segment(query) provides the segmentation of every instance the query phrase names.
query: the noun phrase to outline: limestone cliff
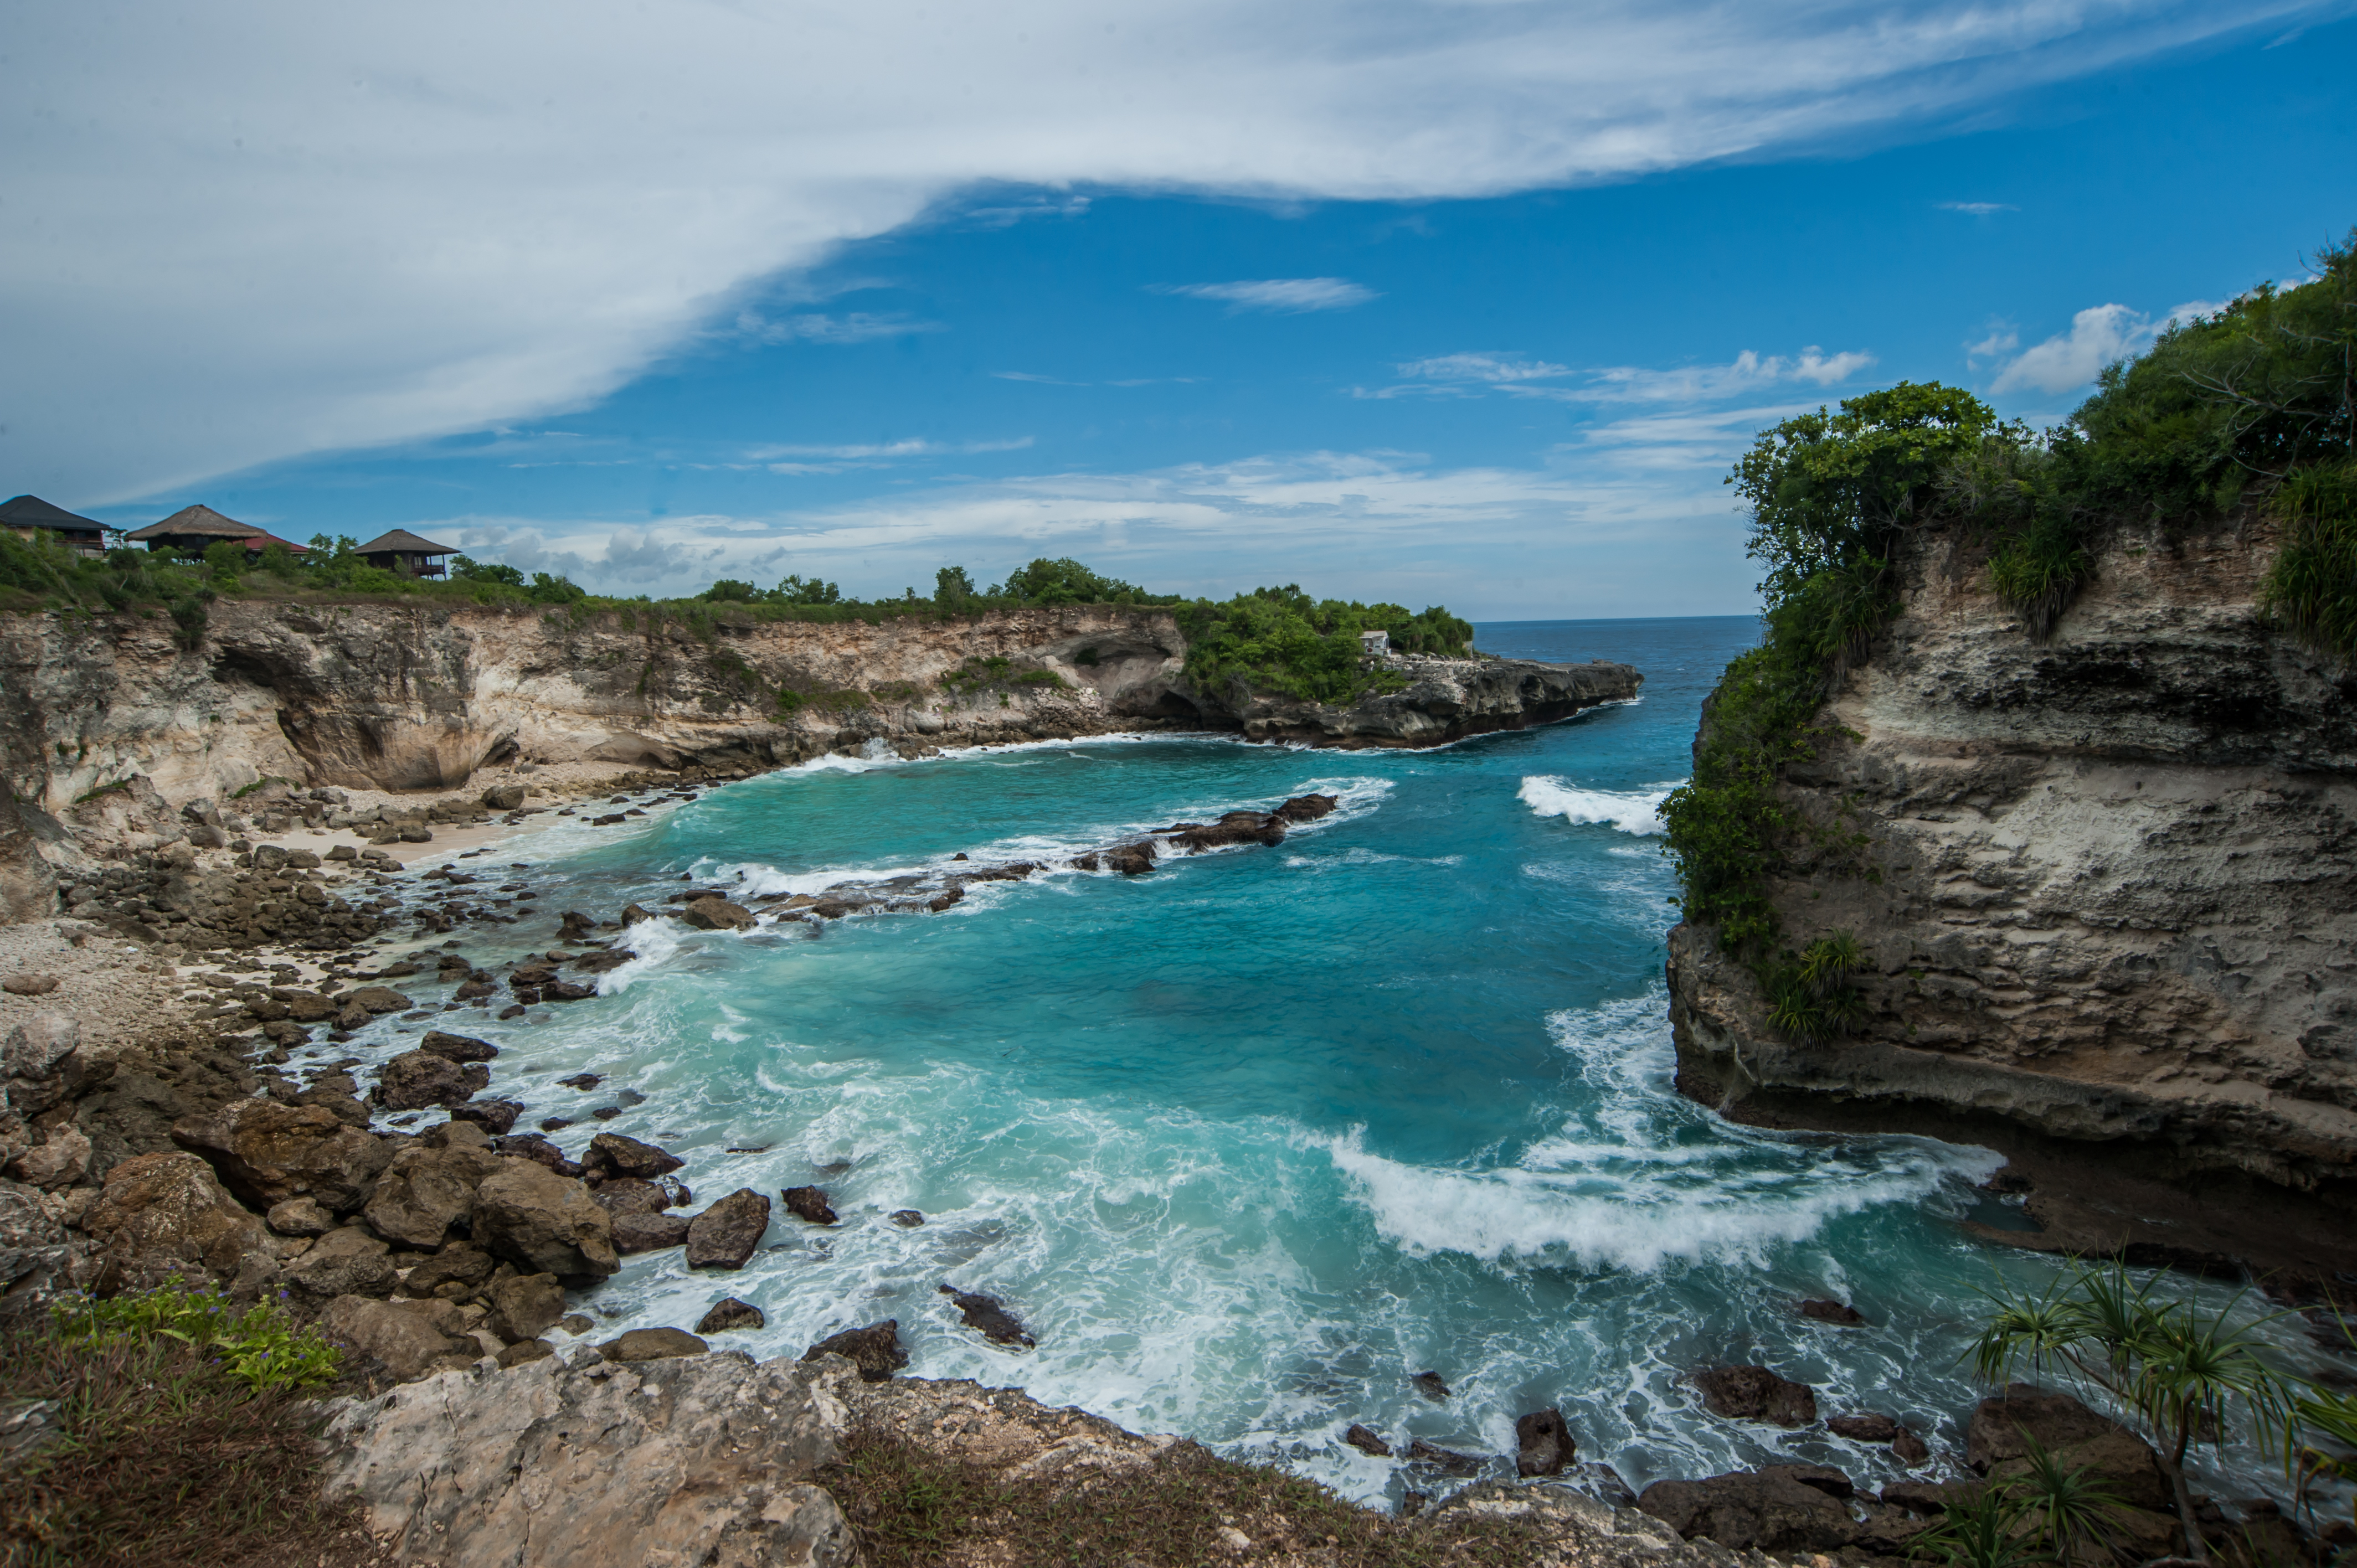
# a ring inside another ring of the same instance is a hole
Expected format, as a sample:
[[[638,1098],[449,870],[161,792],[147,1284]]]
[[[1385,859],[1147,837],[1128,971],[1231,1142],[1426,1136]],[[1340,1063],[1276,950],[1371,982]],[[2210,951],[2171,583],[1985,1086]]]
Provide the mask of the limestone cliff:
[[[1785,800],[1851,844],[1794,852],[1772,890],[1791,942],[1847,929],[1866,946],[1866,1020],[1846,1039],[1796,1046],[1769,1027],[1760,985],[1702,929],[1673,931],[1669,974],[1682,1088],[1753,1121],[1923,1132],[1994,1144],[2048,1176],[2032,1208],[2083,1242],[2306,1261],[2341,1246],[2357,1215],[2357,696],[2341,673],[2269,630],[2256,603],[2274,535],[2256,519],[2240,530],[2175,541],[2157,530],[2119,533],[2103,548],[2095,578],[2041,643],[1993,597],[1971,541],[1933,534],[1906,562],[1905,609],[1832,694],[1817,760],[1787,772]],[[2110,1219],[2072,1214],[2062,1189],[2116,1177],[2220,1199],[2222,1238],[2182,1212],[2175,1244],[2128,1213],[2152,1218],[2152,1187],[2099,1200]]]

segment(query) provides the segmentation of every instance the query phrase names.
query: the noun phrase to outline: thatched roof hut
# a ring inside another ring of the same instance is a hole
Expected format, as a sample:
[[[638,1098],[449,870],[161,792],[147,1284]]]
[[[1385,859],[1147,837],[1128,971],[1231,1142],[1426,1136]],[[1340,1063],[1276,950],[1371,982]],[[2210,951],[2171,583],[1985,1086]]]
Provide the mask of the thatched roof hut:
[[[127,534],[129,541],[146,543],[151,550],[192,549],[199,551],[224,541],[244,543],[250,556],[258,556],[269,544],[279,544],[297,554],[307,553],[307,547],[270,534],[267,531],[237,521],[200,504],[188,507],[160,521]]]
[[[442,558],[457,553],[453,547],[442,546],[404,530],[394,529],[358,547],[356,553],[371,565],[420,576],[440,576],[446,575]]]
[[[85,554],[102,554],[104,550],[104,524],[72,513],[27,493],[0,504],[0,526],[28,539],[38,532],[46,532],[68,547]]]

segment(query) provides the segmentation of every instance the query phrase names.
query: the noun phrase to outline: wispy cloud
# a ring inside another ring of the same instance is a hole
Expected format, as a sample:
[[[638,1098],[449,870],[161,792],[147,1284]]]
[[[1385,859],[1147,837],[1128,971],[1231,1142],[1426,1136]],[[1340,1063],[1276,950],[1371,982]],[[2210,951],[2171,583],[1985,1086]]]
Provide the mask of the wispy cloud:
[[[887,443],[835,445],[774,444],[751,448],[744,454],[745,460],[780,474],[822,474],[886,467],[905,459],[1026,450],[1034,445],[1033,436],[949,443],[919,438],[907,438]]]
[[[735,324],[739,336],[766,345],[798,341],[834,344],[845,344],[946,330],[943,324],[913,318],[900,313],[802,313],[772,318],[748,310],[739,314]]]
[[[1829,354],[1812,345],[1792,357],[1766,356],[1746,349],[1726,365],[1663,369],[1623,366],[1580,370],[1520,356],[1492,352],[1461,352],[1399,365],[1403,381],[1379,388],[1353,387],[1349,394],[1364,400],[1414,396],[1464,397],[1494,392],[1508,396],[1585,403],[1701,403],[1755,393],[1781,383],[1804,382],[1828,388],[1876,364],[1873,354],[1856,350]],[[1550,384],[1578,376],[1578,385]]]
[[[2172,321],[2183,321],[2212,314],[2222,306],[2212,302],[2192,300],[2153,317],[2115,302],[2077,311],[2070,330],[2048,338],[2018,355],[2004,367],[1991,385],[1996,393],[2030,390],[2053,396],[2093,382],[2106,365],[2146,349]],[[2015,340],[2008,333],[2004,346]]]
[[[1380,297],[1377,292],[1346,279],[1332,277],[1272,279],[1209,284],[1147,285],[1149,292],[1225,302],[1232,313],[1251,311],[1278,314],[1296,314],[1351,308]]]
[[[1937,204],[1940,209],[1956,211],[1976,216],[1988,216],[1996,213],[2019,211],[2019,207],[2011,204],[1980,201],[1945,201]]]

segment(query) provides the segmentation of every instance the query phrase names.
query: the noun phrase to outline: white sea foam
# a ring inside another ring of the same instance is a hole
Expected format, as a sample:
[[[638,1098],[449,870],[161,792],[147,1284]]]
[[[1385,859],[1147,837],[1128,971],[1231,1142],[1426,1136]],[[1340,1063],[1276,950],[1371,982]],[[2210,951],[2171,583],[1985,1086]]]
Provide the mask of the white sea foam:
[[[1561,816],[1573,824],[1602,824],[1631,834],[1660,834],[1666,830],[1658,810],[1677,784],[1652,785],[1632,792],[1578,788],[1555,776],[1525,776],[1522,781],[1517,796],[1541,817]]]

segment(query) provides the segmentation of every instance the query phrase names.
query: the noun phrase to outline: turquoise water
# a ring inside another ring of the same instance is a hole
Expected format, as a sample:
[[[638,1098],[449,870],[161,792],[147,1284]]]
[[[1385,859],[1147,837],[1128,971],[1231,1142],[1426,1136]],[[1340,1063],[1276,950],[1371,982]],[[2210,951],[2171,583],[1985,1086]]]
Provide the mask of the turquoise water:
[[[644,1096],[607,1125],[683,1155],[700,1203],[736,1188],[823,1185],[845,1222],[820,1231],[782,1214],[741,1274],[689,1274],[676,1251],[636,1258],[582,1302],[604,1326],[688,1326],[725,1293],[759,1305],[769,1326],[726,1341],[760,1355],[793,1353],[836,1329],[896,1316],[916,1375],[976,1379],[1289,1466],[1369,1501],[1426,1481],[1339,1443],[1351,1423],[1461,1450],[1511,1455],[1516,1414],[1560,1404],[1586,1457],[1612,1463],[1631,1484],[1793,1458],[1838,1464],[1866,1482],[1894,1478],[1886,1450],[1712,1420],[1680,1380],[1700,1366],[1756,1359],[1817,1386],[1824,1412],[1886,1412],[1954,1454],[1975,1390],[1955,1359],[1995,1270],[2037,1278],[2049,1264],[1979,1245],[1958,1229],[1995,1157],[1921,1139],[1778,1135],[1730,1125],[1674,1094],[1661,972],[1673,884],[1652,807],[1684,773],[1699,699],[1756,626],[1731,619],[1485,625],[1480,645],[1509,656],[1627,660],[1647,674],[1643,698],[1550,727],[1418,753],[1307,751],[1201,738],[1049,744],[909,762],[834,759],[731,786],[616,831],[565,825],[479,862],[530,859],[547,915],[658,899],[685,875],[764,893],[943,863],[1065,857],[1139,830],[1323,789],[1345,805],[1284,843],[1167,861],[1143,879],[1067,872],[974,888],[952,912],[731,934],[640,927],[641,960],[606,978],[607,996],[479,1030],[502,1044],[494,1092],[584,1121],[557,1138],[575,1153],[597,1128],[587,1109]],[[1039,1338],[1031,1352],[996,1349],[960,1326],[941,1283],[1004,1297]],[[1792,1303],[1815,1294],[1853,1301],[1875,1326],[1840,1332],[1797,1319]],[[1435,1404],[1406,1381],[1429,1368],[1457,1391]],[[587,1068],[609,1079],[587,1095],[554,1081]],[[367,1054],[400,1048],[386,1024]]]

